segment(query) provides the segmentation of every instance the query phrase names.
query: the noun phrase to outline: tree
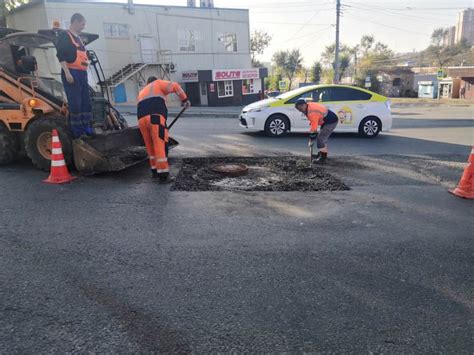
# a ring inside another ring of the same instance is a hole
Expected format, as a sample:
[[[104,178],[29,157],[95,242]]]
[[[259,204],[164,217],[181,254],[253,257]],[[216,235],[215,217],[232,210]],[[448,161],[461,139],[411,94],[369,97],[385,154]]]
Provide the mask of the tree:
[[[318,83],[321,81],[322,66],[321,66],[320,62],[315,62],[311,68],[310,79],[311,82]]]
[[[268,77],[267,85],[267,89],[274,91],[279,90],[279,83],[282,79],[282,78],[281,74],[278,73]]]
[[[326,68],[329,68],[334,66],[335,58],[335,43],[325,47],[325,49],[321,55],[321,60],[323,64]],[[340,43],[339,52],[341,56],[345,53],[349,53],[349,48],[345,45]]]
[[[438,62],[439,67],[443,67],[443,66],[448,60],[450,55],[448,47],[443,46],[444,37],[448,34],[448,29],[442,28],[438,28],[433,31],[431,38],[431,44],[429,48],[429,52],[433,54],[436,58]]]
[[[266,32],[260,30],[256,30],[251,34],[250,45],[251,57],[252,65],[255,67],[261,66],[261,64],[256,58],[257,54],[263,54],[265,49],[268,47],[273,37]]]
[[[286,50],[288,51],[279,51],[274,54],[272,59],[278,69],[283,76],[288,78],[289,82],[289,89],[291,89],[292,83],[295,75],[300,68],[301,70],[303,58],[301,56],[299,49],[293,49],[292,51]]]
[[[431,44],[438,47],[441,47],[443,43],[445,36],[448,34],[449,30],[444,28],[438,28],[434,30],[431,36]]]
[[[16,7],[26,3],[29,1],[27,0],[0,0],[0,27],[6,27],[6,17],[9,11],[10,11]]]
[[[337,82],[340,82],[340,80],[343,76],[347,68],[349,67],[350,63],[350,55],[345,53],[340,56],[339,76],[339,78],[337,78]],[[335,61],[333,64],[334,70],[335,68]]]
[[[302,82],[307,83],[311,73],[310,69],[306,67],[302,66],[298,72],[298,76],[301,80]]]
[[[340,46],[339,69],[339,76],[338,81],[342,77],[346,70],[349,66],[351,61],[351,48],[345,45],[341,44]],[[330,68],[335,69],[335,42],[325,48],[324,52],[320,55],[323,63],[327,69]]]
[[[374,36],[370,35],[363,35],[359,44],[351,49],[350,53],[354,58],[354,76],[353,74],[354,81],[357,86],[364,87],[366,77],[370,75],[372,85],[371,90],[376,92],[380,89],[380,84],[376,78],[377,71],[386,64],[389,64],[394,55],[393,51],[384,43],[376,41]]]
[[[365,54],[367,54],[372,47],[374,43],[375,39],[373,35],[363,35],[360,42],[360,46],[364,53]]]

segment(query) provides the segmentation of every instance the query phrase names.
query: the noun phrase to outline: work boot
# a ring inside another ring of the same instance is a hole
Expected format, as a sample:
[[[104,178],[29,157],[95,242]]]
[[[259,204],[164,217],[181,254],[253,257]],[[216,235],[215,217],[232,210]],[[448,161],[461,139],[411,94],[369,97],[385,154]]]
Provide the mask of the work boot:
[[[313,160],[313,163],[320,164],[325,164],[327,160],[327,153],[323,152],[319,152],[316,159]]]
[[[153,178],[159,178],[159,174],[157,173],[156,169],[151,169],[152,177]]]
[[[161,174],[159,177],[159,183],[162,184],[168,184],[174,181],[174,177],[172,177],[168,174],[164,175]]]

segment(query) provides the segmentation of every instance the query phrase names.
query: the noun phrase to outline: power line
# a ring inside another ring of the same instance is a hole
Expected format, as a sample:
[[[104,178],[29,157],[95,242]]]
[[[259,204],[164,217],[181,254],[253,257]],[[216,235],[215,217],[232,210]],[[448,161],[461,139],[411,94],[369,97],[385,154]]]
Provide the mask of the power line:
[[[395,15],[395,16],[407,18],[412,19],[416,19],[419,21],[423,21],[427,22],[432,23],[427,17],[428,16],[434,16],[441,19],[440,15],[432,14],[427,14],[423,17],[410,14],[404,14],[392,11],[385,8],[374,6],[370,6],[361,5],[361,7],[354,5],[344,5],[350,8],[353,8],[365,11],[375,11],[387,14],[388,15]],[[451,21],[455,20],[454,18],[450,16],[448,21]],[[441,17],[447,21],[449,17]],[[435,20],[434,17],[433,20]]]
[[[253,23],[263,23],[268,24],[287,25],[302,25],[305,23],[293,22],[281,22],[263,21],[253,21]],[[306,26],[323,26],[332,25],[327,23],[325,24],[306,24]]]

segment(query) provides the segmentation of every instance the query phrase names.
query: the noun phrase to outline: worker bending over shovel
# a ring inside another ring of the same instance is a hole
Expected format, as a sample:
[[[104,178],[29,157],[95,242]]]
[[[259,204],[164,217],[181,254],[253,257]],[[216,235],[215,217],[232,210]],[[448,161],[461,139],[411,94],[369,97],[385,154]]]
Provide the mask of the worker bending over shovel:
[[[328,155],[328,148],[327,144],[330,136],[332,134],[338,123],[338,116],[332,111],[323,105],[315,102],[307,102],[303,99],[298,99],[295,104],[296,109],[306,115],[310,123],[310,133],[311,145],[316,140],[319,151],[312,162],[319,163],[325,163]],[[319,134],[317,132],[319,125],[321,128]]]
[[[167,123],[168,112],[165,100],[170,93],[174,93],[180,98],[183,107],[189,107],[190,103],[185,93],[178,83],[168,81],[160,80],[153,76],[148,78],[146,87],[140,91],[138,98],[138,104],[137,111],[139,128],[144,140],[148,154],[153,178],[158,178],[160,183],[167,183],[171,181],[169,174],[168,151],[168,143],[169,139]]]

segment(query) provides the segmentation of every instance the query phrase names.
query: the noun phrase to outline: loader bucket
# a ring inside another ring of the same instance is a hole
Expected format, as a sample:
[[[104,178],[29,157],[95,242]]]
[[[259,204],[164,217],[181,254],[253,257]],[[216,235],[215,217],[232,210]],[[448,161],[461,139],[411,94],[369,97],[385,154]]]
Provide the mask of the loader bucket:
[[[105,172],[109,172],[120,171],[143,161],[148,158],[144,143],[138,127],[133,127],[115,131],[102,133],[94,136],[77,139],[73,141],[73,149],[74,161],[76,169],[83,174],[90,175]],[[175,140],[171,138],[169,143],[170,149],[175,147],[180,144]]]

